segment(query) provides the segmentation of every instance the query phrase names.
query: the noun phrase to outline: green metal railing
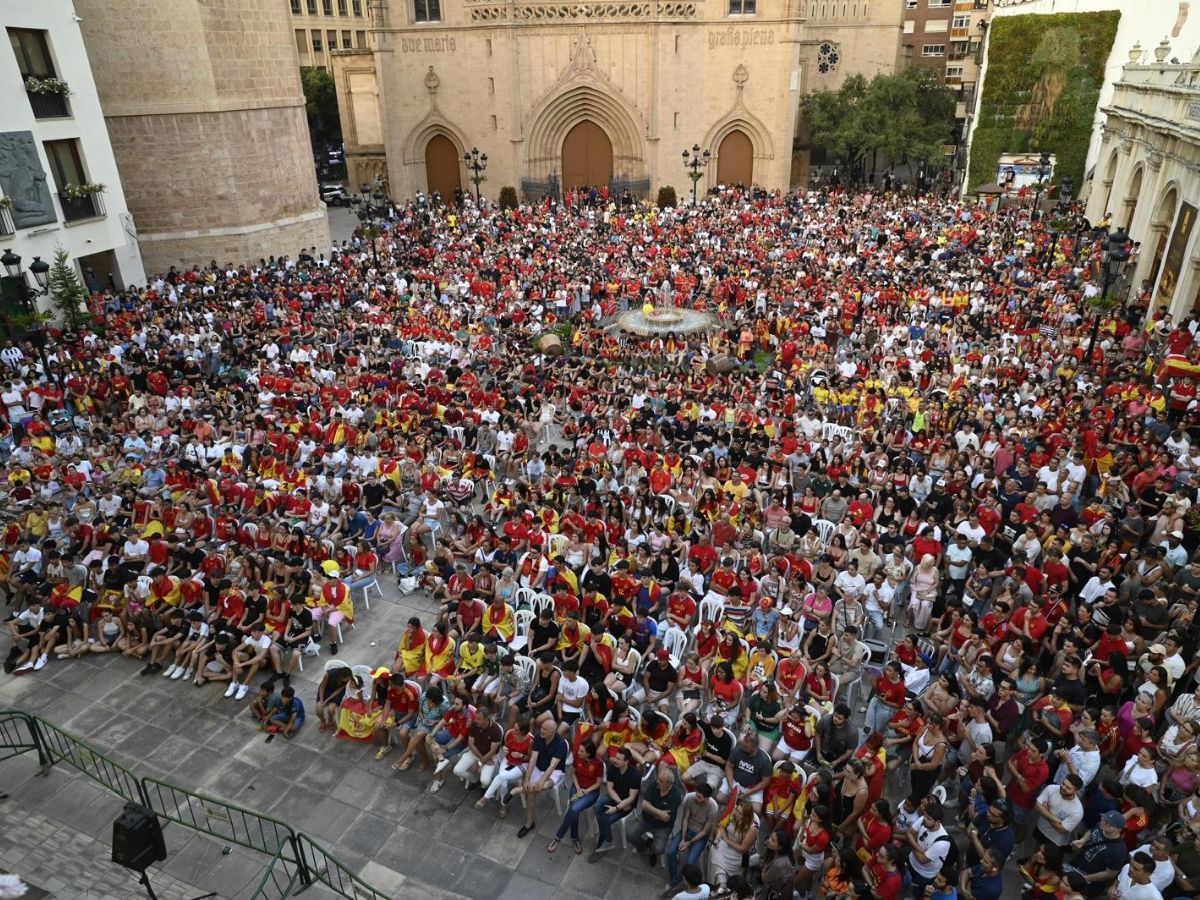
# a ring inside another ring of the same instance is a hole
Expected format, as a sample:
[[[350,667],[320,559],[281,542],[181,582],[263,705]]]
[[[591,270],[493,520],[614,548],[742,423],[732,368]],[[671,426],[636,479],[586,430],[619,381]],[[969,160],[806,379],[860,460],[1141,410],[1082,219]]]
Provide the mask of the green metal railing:
[[[360,900],[390,900],[386,895],[373,888],[348,869],[331,854],[306,835],[300,832],[297,836],[302,870],[308,873],[312,880],[328,887],[340,896]]]
[[[294,839],[295,833],[287,824],[275,819],[202,794],[191,792],[169,783],[144,777],[141,781],[146,806],[162,818],[226,841],[270,855]]]
[[[28,714],[12,711],[2,711],[0,715],[0,762],[31,752],[38,753],[40,764],[47,765],[43,756],[37,733],[37,724]]]
[[[79,738],[36,715],[17,710],[0,710],[0,762],[29,752],[37,753],[43,776],[56,764],[67,764],[126,801],[141,804],[166,821],[263,854],[271,858],[251,900],[279,900],[296,895],[318,882],[346,900],[389,900],[386,895],[366,883],[312,838],[269,816],[153,778],[138,778],[136,774]]]
[[[275,852],[250,900],[283,900],[300,892],[308,886],[304,871],[298,863],[294,852],[294,845],[290,842]]]
[[[136,775],[128,769],[93,748],[89,744],[34,715],[35,729],[40,739],[44,756],[43,765],[47,767],[61,762],[68,764],[97,783],[129,802],[145,804],[145,799]]]

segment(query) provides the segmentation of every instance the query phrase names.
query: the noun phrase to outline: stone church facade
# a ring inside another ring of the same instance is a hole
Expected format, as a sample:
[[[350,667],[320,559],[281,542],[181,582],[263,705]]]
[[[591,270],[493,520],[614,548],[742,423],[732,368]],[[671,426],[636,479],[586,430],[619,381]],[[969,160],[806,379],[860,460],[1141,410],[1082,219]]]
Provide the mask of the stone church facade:
[[[508,184],[528,197],[584,185],[606,185],[647,195],[662,185],[673,185],[682,199],[692,186],[680,154],[696,145],[713,155],[698,188],[737,183],[784,189],[805,182],[808,162],[799,101],[806,92],[839,86],[850,73],[892,72],[897,64],[903,5],[895,0],[601,0],[373,0],[371,50],[338,51],[333,59],[352,189],[380,176],[396,199],[431,191],[474,190],[461,157],[472,146],[489,155],[483,194],[494,197]]]

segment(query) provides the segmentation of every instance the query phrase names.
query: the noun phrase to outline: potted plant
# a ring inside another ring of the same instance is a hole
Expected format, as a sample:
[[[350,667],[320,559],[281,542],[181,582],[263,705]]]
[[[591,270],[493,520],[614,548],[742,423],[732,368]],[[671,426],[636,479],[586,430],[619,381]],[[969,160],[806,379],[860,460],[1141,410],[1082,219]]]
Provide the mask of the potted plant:
[[[25,87],[29,93],[38,94],[53,94],[65,97],[69,96],[71,92],[66,82],[56,77],[41,78],[34,76],[27,76],[25,80]]]
[[[11,197],[4,196],[0,196],[0,210],[10,210],[13,205],[13,201]]]
[[[68,184],[63,187],[63,195],[69,199],[81,199],[105,192],[105,185],[98,183],[84,183],[82,184]]]

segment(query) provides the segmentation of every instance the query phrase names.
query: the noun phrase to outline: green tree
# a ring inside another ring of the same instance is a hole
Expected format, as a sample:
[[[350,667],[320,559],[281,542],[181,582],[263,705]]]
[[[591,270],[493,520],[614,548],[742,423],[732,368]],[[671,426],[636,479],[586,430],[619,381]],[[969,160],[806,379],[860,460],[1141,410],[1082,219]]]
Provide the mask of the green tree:
[[[905,161],[938,163],[944,159],[943,146],[951,140],[954,126],[955,100],[953,92],[943,84],[937,73],[924,67],[913,67],[895,74],[879,74],[869,81],[859,74],[848,78],[837,91],[816,92],[805,97],[802,108],[814,145],[823,146],[827,153],[847,168],[850,180],[855,181],[874,171],[880,152],[893,162]]]
[[[311,139],[314,145],[341,143],[342,137],[335,84],[332,75],[323,68],[315,67],[306,67],[301,70],[302,84],[306,100],[306,111]]]
[[[54,259],[49,271],[49,288],[53,304],[67,327],[72,330],[78,330],[87,324],[91,318],[85,306],[87,294],[79,280],[67,250],[60,245],[55,246]]]

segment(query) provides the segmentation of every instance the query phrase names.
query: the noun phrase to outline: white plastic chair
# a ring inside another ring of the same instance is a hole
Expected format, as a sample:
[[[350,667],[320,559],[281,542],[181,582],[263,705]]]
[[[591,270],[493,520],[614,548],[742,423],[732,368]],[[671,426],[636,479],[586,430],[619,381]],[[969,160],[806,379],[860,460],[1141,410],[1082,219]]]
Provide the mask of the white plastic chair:
[[[549,609],[552,617],[554,613],[554,601],[552,596],[542,593],[535,593],[531,600],[531,606],[534,616],[539,616],[542,609]]]
[[[513,599],[513,606],[515,610],[520,610],[523,608],[532,608],[532,599],[536,593],[531,588],[525,587],[517,587],[514,592]]]
[[[371,703],[373,696],[373,669],[370,665],[362,664],[351,665],[352,675],[362,679],[364,699],[367,703]]]
[[[371,582],[361,588],[365,608],[369,611],[371,609],[369,599],[370,592],[374,590],[382,601],[383,597],[383,592],[378,580],[377,572]]]
[[[463,446],[464,438],[464,426],[446,426],[446,429],[452,439],[455,440],[460,448]]]
[[[662,645],[670,655],[672,665],[677,668],[681,665],[688,642],[688,635],[678,628],[670,625],[662,635]]]
[[[821,519],[816,519],[812,523],[820,538],[824,546],[828,547],[831,540],[832,536],[836,529],[836,525],[832,521]]]
[[[523,675],[528,685],[532,687],[536,678],[536,662],[528,656],[520,655],[516,655],[514,665]]]
[[[631,647],[626,661],[632,659],[633,663],[627,686],[622,693],[622,698],[628,702],[630,693],[638,684],[639,671],[642,663],[642,656],[641,652]]]
[[[515,621],[513,638],[509,645],[510,651],[517,653],[525,649],[527,645],[529,627],[536,615],[531,609],[521,609],[516,611],[514,615]]]
[[[697,625],[702,622],[709,621],[719,624],[721,620],[725,604],[723,599],[713,597],[700,600]]]
[[[561,534],[548,534],[546,537],[545,545],[551,559],[564,554],[569,543],[568,536]]]

